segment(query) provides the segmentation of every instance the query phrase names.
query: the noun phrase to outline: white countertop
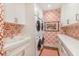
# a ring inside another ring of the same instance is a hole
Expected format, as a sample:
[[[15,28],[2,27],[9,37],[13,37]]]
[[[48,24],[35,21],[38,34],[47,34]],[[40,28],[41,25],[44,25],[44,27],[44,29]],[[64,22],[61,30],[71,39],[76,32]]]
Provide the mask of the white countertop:
[[[3,46],[4,50],[8,50],[18,46],[19,45],[21,45],[29,41],[30,41],[31,38],[29,37],[25,37],[27,38],[23,38],[19,39],[21,38],[17,39],[19,38],[13,39],[15,38],[11,39],[10,39],[4,43],[4,48]]]
[[[75,39],[63,34],[58,34],[58,36],[63,43],[69,50],[72,54],[74,56],[79,56],[79,40]]]

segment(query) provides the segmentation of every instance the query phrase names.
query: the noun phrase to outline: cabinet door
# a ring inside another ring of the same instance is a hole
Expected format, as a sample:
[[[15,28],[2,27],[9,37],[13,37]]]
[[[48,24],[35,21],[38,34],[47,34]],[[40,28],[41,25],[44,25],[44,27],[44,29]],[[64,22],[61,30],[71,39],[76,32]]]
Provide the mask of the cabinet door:
[[[16,9],[15,4],[11,3],[12,4],[6,3],[5,6],[5,20],[3,21],[14,23],[14,22],[15,12],[16,14],[15,9]]]
[[[5,21],[8,22],[21,24],[25,24],[26,22],[26,7],[24,6],[27,6],[23,3],[24,4],[20,3],[19,4],[15,3],[10,3],[12,4],[6,3],[5,6],[5,16],[6,14],[5,19],[6,17]]]
[[[26,11],[27,11],[25,6],[27,5],[20,3],[18,4],[16,4],[16,11],[15,18],[17,19],[17,23],[21,24],[25,24],[26,22],[26,13],[27,15]]]
[[[68,53],[67,53],[65,48],[62,42],[60,40],[59,43],[60,46],[59,49],[60,56],[68,56]]]
[[[68,56],[68,55],[64,47],[62,47],[62,52],[64,56]]]
[[[63,26],[69,25],[75,23],[76,23],[76,15],[79,10],[78,9],[78,5],[76,4],[65,4],[63,5],[61,11],[62,9],[61,14],[61,22]],[[78,11],[77,12],[77,10],[78,10]],[[69,23],[69,24],[68,25],[68,23]]]

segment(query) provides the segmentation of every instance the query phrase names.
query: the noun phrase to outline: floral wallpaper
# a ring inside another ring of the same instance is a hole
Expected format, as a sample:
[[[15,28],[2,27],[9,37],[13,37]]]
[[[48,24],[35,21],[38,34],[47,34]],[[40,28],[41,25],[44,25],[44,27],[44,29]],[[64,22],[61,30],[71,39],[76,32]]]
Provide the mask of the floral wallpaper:
[[[64,34],[65,34],[74,38],[78,39],[79,41],[79,23],[77,23],[67,26],[60,28],[63,30]]]
[[[4,22],[4,28],[3,26],[4,30],[4,38],[8,37],[13,38],[15,36],[20,34],[22,29],[24,26],[24,25],[13,23]]]
[[[5,54],[5,53],[3,49],[3,45],[4,47],[3,42],[3,31],[4,21],[3,23],[4,17],[4,13],[5,15],[4,10],[4,5],[0,3],[0,56],[6,55]]]
[[[49,22],[56,21],[60,21],[60,17],[61,9],[59,8],[55,9],[53,9],[45,11],[44,12],[43,14],[44,18],[44,22]],[[59,32],[60,31],[55,32],[51,31],[51,32],[44,31],[45,43],[43,44],[53,45],[57,45],[57,35]]]

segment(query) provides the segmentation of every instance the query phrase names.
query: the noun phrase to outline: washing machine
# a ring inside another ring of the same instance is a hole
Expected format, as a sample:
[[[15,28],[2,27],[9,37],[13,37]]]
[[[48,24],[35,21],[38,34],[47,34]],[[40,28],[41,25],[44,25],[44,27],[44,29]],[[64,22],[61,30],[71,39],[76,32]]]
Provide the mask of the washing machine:
[[[36,55],[38,56],[40,52],[41,47],[42,49],[42,44],[43,32],[43,23],[42,19],[38,18],[37,16],[36,18],[36,23],[35,21],[36,25],[36,33],[35,37],[36,45]]]

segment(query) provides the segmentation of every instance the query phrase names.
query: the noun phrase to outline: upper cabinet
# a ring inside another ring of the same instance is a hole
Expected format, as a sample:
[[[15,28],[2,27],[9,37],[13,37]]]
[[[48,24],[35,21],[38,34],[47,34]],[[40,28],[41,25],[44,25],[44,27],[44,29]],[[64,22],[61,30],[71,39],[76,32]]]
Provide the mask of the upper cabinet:
[[[77,15],[78,13],[79,15],[79,4],[76,4],[73,3],[69,4],[63,4],[63,6],[61,8],[61,20],[62,26],[66,26],[74,23],[77,23],[77,17],[76,19]]]
[[[10,3],[12,4],[6,3],[5,6],[5,22],[15,23],[20,24],[26,24],[26,11],[25,4],[19,3],[20,4],[14,3]]]
[[[12,22],[13,24],[15,15],[16,11],[15,13],[16,10],[15,9],[15,4],[11,4],[7,3],[6,5],[5,3],[5,22]]]

